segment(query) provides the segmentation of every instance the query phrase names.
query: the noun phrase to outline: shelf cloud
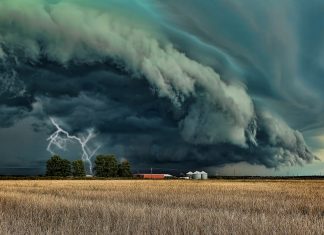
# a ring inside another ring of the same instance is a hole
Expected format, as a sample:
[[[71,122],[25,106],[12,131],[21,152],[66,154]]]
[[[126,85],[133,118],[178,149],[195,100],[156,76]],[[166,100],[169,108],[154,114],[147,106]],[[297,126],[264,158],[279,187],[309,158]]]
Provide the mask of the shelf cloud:
[[[281,166],[309,163],[317,158],[306,143],[302,133],[289,125],[302,129],[322,112],[318,94],[299,77],[303,76],[297,67],[298,46],[296,32],[284,30],[292,20],[283,18],[283,23],[280,27],[275,21],[267,22],[268,17],[278,8],[275,3],[252,5],[256,8],[249,10],[232,1],[216,1],[214,9],[223,9],[225,13],[217,18],[217,13],[206,12],[216,19],[210,19],[202,14],[211,2],[199,4],[194,0],[185,5],[169,1],[95,1],[3,0],[0,4],[0,124],[2,128],[13,127],[22,119],[30,117],[35,121],[34,132],[47,132],[51,127],[48,117],[54,117],[62,122],[68,130],[75,134],[81,133],[92,127],[99,133],[100,140],[108,150],[114,151],[138,165],[151,165],[189,167],[193,166],[206,167],[241,162],[263,165],[270,168],[277,168]],[[286,1],[285,8],[289,10],[288,16],[279,13],[278,17],[297,17],[296,7],[293,2]],[[310,113],[308,118],[294,118],[287,114],[301,111]],[[202,19],[189,17],[194,13]],[[266,33],[262,24],[269,26]],[[263,33],[270,34],[262,39]],[[285,37],[289,42],[281,41]]]

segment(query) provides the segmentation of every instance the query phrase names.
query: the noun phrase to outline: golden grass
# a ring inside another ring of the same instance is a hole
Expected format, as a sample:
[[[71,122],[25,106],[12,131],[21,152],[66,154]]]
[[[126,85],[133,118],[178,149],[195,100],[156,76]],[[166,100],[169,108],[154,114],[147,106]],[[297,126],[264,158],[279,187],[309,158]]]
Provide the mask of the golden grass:
[[[105,181],[89,180],[71,180],[61,181],[57,180],[31,181],[0,181],[0,234],[324,234],[324,181],[232,181],[210,180],[206,181],[146,180],[109,180]]]

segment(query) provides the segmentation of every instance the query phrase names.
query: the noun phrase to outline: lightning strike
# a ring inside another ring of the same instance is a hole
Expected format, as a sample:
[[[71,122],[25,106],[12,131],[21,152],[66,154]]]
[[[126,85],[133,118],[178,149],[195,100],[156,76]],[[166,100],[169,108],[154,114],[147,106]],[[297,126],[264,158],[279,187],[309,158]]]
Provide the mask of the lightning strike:
[[[92,164],[91,160],[101,146],[99,145],[95,148],[92,150],[88,145],[89,141],[95,138],[96,134],[95,134],[93,129],[88,130],[88,133],[86,137],[85,136],[81,136],[79,137],[74,135],[70,135],[68,132],[63,129],[58,125],[53,118],[50,118],[52,124],[56,127],[56,131],[47,138],[47,141],[49,141],[49,143],[46,150],[52,154],[55,154],[52,148],[54,146],[62,150],[66,151],[66,147],[68,142],[76,142],[81,145],[80,146],[82,151],[82,155],[81,159],[86,162],[88,163],[89,168],[89,172],[92,176],[93,173],[92,168]]]

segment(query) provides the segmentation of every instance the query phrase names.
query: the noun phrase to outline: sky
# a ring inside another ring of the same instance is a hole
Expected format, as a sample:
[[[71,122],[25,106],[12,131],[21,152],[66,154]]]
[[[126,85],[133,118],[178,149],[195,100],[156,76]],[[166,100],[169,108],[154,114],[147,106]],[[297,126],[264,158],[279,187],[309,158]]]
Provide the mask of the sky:
[[[143,171],[152,167],[170,171],[205,170],[212,174],[236,175],[311,175],[324,173],[324,108],[323,104],[324,72],[324,32],[322,28],[324,17],[324,3],[320,0],[303,1],[213,0],[198,1],[192,0],[32,0],[1,0],[0,5],[0,174],[43,174],[46,160],[54,153],[70,160],[80,159],[82,155],[81,147],[77,141],[66,141],[62,132],[55,143],[50,143],[48,138],[57,130],[51,119],[63,129],[81,140],[91,132],[95,134],[86,144],[89,151],[99,149],[94,154],[114,154],[121,160],[126,159],[130,161],[135,171]]]

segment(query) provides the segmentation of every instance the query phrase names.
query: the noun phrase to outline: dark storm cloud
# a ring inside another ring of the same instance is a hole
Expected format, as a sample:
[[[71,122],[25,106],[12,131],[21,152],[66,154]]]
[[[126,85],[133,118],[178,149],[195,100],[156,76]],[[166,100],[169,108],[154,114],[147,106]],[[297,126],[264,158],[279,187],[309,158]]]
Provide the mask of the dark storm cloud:
[[[178,26],[177,31],[184,31],[198,38],[202,48],[208,46],[223,52],[239,69],[228,67],[234,74],[229,75],[243,80],[247,85],[250,93],[254,99],[264,99],[261,105],[267,105],[269,109],[281,114],[286,119],[296,127],[301,128],[307,123],[314,123],[313,116],[322,116],[323,110],[321,77],[324,71],[320,63],[323,59],[323,40],[324,33],[321,29],[324,16],[320,13],[323,9],[323,1],[314,1],[310,2],[282,1],[265,2],[252,0],[243,2],[235,1],[189,1],[182,5],[167,0],[160,3],[166,13]],[[206,62],[221,70],[215,61],[219,58],[212,49],[201,57],[201,49],[191,50],[191,53],[202,61],[206,58]],[[299,114],[304,112],[311,113],[301,121]],[[214,60],[210,58],[210,54],[214,55]],[[224,63],[219,66],[224,68]]]
[[[189,167],[193,165],[204,167],[244,161],[272,167],[310,162],[316,158],[307,146],[301,133],[289,127],[283,119],[269,113],[279,110],[275,105],[265,105],[264,96],[289,102],[301,109],[316,100],[310,93],[308,88],[295,79],[294,61],[289,60],[295,56],[293,45],[283,44],[290,48],[284,58],[268,58],[273,52],[269,46],[263,49],[261,41],[255,46],[250,38],[259,36],[261,32],[250,30],[259,28],[263,21],[257,22],[252,16],[263,9],[261,5],[249,11],[231,2],[220,1],[213,8],[218,11],[225,10],[221,15],[210,12],[206,18],[202,12],[213,5],[209,0],[200,4],[192,2],[184,7],[177,3],[149,4],[130,1],[95,1],[91,3],[71,1],[47,1],[39,0],[31,2],[6,0],[0,3],[0,56],[2,72],[0,93],[1,99],[1,126],[10,126],[23,117],[32,116],[40,121],[34,125],[36,131],[44,131],[41,123],[48,123],[48,118],[52,116],[60,120],[67,130],[78,133],[94,127],[100,134],[100,140],[105,145],[102,150],[115,150],[138,165],[151,165]],[[171,25],[165,9],[182,14],[169,18],[178,24]],[[181,23],[194,12],[200,20],[195,19],[190,23]],[[273,24],[269,30],[281,30],[294,41],[294,36]],[[284,93],[281,87],[282,84],[293,84]],[[306,97],[295,99],[295,95],[301,91]],[[241,28],[235,28],[237,21],[244,22]],[[288,69],[278,65],[284,61]],[[277,39],[269,37],[269,44]],[[275,65],[267,62],[279,60]],[[277,71],[283,75],[270,74]],[[290,9],[288,2],[284,9]],[[285,80],[282,76],[294,78]],[[271,14],[268,8],[264,13]],[[241,36],[237,43],[237,34]],[[258,105],[266,107],[259,109]]]

